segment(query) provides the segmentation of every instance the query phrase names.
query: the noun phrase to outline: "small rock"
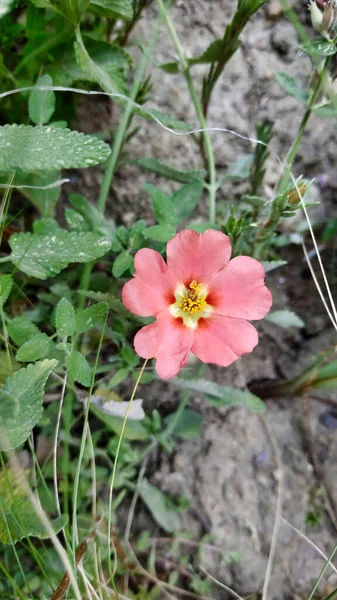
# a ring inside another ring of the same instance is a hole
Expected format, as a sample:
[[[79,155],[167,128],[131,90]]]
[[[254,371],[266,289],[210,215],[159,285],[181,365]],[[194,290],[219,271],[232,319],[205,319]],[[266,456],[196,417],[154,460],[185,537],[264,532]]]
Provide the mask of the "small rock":
[[[279,0],[272,0],[271,2],[267,4],[266,9],[266,13],[269,18],[275,19],[279,17],[283,14],[283,9]]]

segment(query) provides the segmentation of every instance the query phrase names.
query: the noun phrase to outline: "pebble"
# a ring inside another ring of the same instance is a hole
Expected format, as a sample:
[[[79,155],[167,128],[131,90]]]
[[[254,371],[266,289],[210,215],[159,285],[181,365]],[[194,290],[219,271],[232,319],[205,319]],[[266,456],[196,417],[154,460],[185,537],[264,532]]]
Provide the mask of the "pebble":
[[[266,12],[268,17],[273,19],[277,18],[283,14],[283,9],[279,0],[270,0],[272,1],[268,3],[266,7]]]

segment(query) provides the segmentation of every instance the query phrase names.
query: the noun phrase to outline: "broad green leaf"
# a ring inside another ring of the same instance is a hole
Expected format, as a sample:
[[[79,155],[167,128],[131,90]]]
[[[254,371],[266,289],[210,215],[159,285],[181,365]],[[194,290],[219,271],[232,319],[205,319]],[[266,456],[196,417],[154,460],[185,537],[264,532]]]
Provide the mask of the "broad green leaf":
[[[316,39],[302,46],[300,49],[310,55],[329,56],[334,54],[337,52],[337,48],[336,43],[330,42],[323,38],[319,38],[321,39]]]
[[[76,328],[76,324],[75,311],[71,303],[64,296],[59,302],[56,308],[56,313],[55,317],[56,329],[59,337],[63,338],[67,338],[74,335]]]
[[[54,128],[50,126],[10,125],[0,126],[0,171],[11,171],[18,168],[24,171],[31,172],[67,168],[84,168],[106,161],[111,151],[108,145],[95,137],[67,129]]]
[[[277,310],[269,313],[264,319],[283,328],[294,327],[303,328],[305,325],[304,321],[297,315],[293,311],[287,310]]]
[[[285,73],[279,72],[275,72],[275,79],[280,87],[288,94],[294,97],[304,104],[308,101],[308,93],[300,84],[296,79]]]
[[[10,376],[14,371],[19,369],[21,365],[8,353],[4,350],[0,350],[0,387],[9,375]]]
[[[175,225],[180,224],[183,220],[187,218],[196,207],[200,201],[203,189],[203,186],[201,182],[193,182],[185,185],[172,195],[172,202],[174,206],[175,218]]]
[[[173,204],[170,197],[164,192],[155,186],[150,184],[144,184],[144,188],[149,194],[152,200],[153,211],[156,221],[160,224],[175,224],[175,210]]]
[[[332,104],[325,104],[327,105],[313,107],[312,111],[319,116],[322,117],[333,117],[337,115],[337,107]]]
[[[177,181],[183,183],[191,183],[196,180],[203,181],[206,175],[206,171],[202,169],[198,170],[188,171],[184,171],[176,169],[159,161],[159,160],[152,158],[142,158],[144,159],[137,160],[136,163],[143,168],[174,181]]]
[[[73,350],[70,354],[66,356],[65,361],[71,379],[78,382],[84,386],[90,387],[92,380],[92,369],[88,363],[86,359],[79,351]]]
[[[287,261],[283,260],[276,260],[274,261],[262,261],[262,262],[265,272],[266,273],[270,272],[287,264]]]
[[[55,94],[53,91],[45,90],[33,90],[30,94],[28,103],[28,107],[30,120],[34,122],[37,125],[43,125],[49,122],[55,110]],[[47,73],[38,79],[35,86],[42,86],[49,87],[53,86],[53,82],[51,78]]]
[[[334,218],[330,218],[326,224],[322,233],[322,242],[324,243],[328,243],[333,237],[337,235],[337,217],[332,217]]]
[[[109,382],[109,388],[112,388],[118,385],[125,380],[128,376],[130,372],[130,370],[131,369],[123,367],[125,368],[121,368],[117,371],[116,371],[112,377]]]
[[[132,0],[91,0],[90,5],[90,9],[102,16],[114,19],[132,20],[133,16]]]
[[[22,346],[25,342],[29,341],[32,337],[39,333],[38,327],[29,320],[26,316],[22,315],[16,317],[7,324],[7,330],[9,335],[13,341],[17,346]]]
[[[81,232],[85,232],[89,231],[89,226],[81,214],[74,209],[66,208],[65,211],[65,218],[69,227],[72,231]]]
[[[0,308],[4,305],[8,298],[10,294],[13,285],[13,281],[12,276],[8,274],[3,274],[5,275],[0,275]]]
[[[51,339],[44,333],[38,333],[33,337],[27,341],[21,346],[16,355],[16,359],[21,362],[32,362],[47,357],[51,351],[53,347],[53,343]]]
[[[114,72],[110,69],[108,72],[102,68],[92,60],[83,42],[82,37],[76,41],[74,46],[77,64],[80,69],[85,73],[88,80],[97,83],[105,92],[114,94],[115,93],[125,93],[126,90],[125,85],[125,78],[123,72],[117,67]]]
[[[29,365],[12,374],[11,376],[7,378],[0,392],[1,413],[0,420],[0,450],[14,449],[24,443],[30,434],[33,428],[41,418],[43,410],[42,403],[45,385],[50,374],[57,364],[57,360],[44,360],[33,365]],[[9,416],[15,412],[15,418]]]
[[[165,531],[169,533],[175,532],[181,530],[181,521],[179,513],[172,500],[161,491],[160,489],[153,485],[144,477],[139,492],[140,496],[158,525]]]
[[[57,274],[71,263],[77,262],[82,263],[90,262],[106,254],[111,247],[111,243],[104,237],[94,233],[82,233],[70,232],[61,229],[53,234],[41,236],[29,233],[23,233],[15,234],[10,237],[9,244],[12,250],[10,260],[22,271],[39,279],[45,279]]]
[[[170,239],[176,234],[176,230],[173,226],[169,225],[156,225],[146,229],[144,232],[145,236],[153,240],[162,242],[166,242]]]
[[[264,412],[265,406],[261,399],[248,391],[228,386],[223,386],[211,381],[203,379],[193,380],[183,380],[175,377],[171,382],[182,388],[205,394],[210,402],[216,406],[230,406],[241,405],[255,412]]]
[[[53,184],[61,179],[61,172],[57,170],[45,171],[46,172],[28,173],[17,168],[12,185],[23,186],[33,186],[23,188],[19,191],[39,210],[43,217],[47,218],[53,216],[55,205],[61,193],[62,188],[61,185],[45,189],[34,189],[39,187],[44,188],[49,185]],[[2,182],[5,182],[2,177]],[[6,175],[8,179],[8,173]]]
[[[203,416],[195,411],[187,409],[185,409],[179,419],[172,433],[180,436],[186,439],[193,439],[199,435],[202,422]],[[176,412],[171,414],[165,418],[165,424],[169,426],[174,419],[175,421]]]
[[[37,537],[41,539],[45,539],[49,538],[49,534],[45,529],[32,505],[26,497],[25,489],[20,479],[20,475],[10,469],[0,472],[1,505],[0,532],[0,542],[4,544],[11,544],[30,536]],[[68,518],[65,514],[50,522],[55,534],[56,534],[67,524]]]
[[[310,387],[326,389],[337,389],[337,360],[333,360],[326,364],[318,367],[317,370],[315,368],[309,380]]]
[[[114,276],[114,277],[118,278],[130,268],[133,267],[134,262],[133,257],[128,253],[130,252],[125,251],[120,254],[115,260],[112,267],[112,272]]]
[[[106,220],[100,211],[97,210],[83,195],[79,194],[71,194],[69,197],[70,202],[72,205],[84,219],[91,229],[98,229],[102,227],[106,221]]]
[[[106,316],[108,309],[108,305],[104,302],[99,302],[83,310],[76,314],[76,333],[78,334],[87,332],[90,329],[95,326],[102,322]]]

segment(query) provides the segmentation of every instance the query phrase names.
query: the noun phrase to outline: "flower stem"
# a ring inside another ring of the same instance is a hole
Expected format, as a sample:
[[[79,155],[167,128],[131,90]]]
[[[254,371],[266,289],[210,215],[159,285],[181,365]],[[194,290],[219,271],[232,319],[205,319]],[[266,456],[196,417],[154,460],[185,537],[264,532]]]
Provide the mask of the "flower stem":
[[[189,70],[188,62],[186,61],[182,47],[173,23],[169,15],[163,0],[157,0],[158,7],[170,33],[179,57],[180,63],[188,88],[199,122],[200,128],[204,130],[202,134],[204,141],[208,165],[209,179],[209,219],[210,223],[215,223],[216,217],[216,191],[217,189],[215,163],[214,154],[211,141],[209,134],[205,129],[207,126],[201,103],[197,95]]]
[[[286,162],[286,166],[279,185],[279,194],[285,191],[288,184],[291,169],[297,154],[308,121],[311,115],[313,107],[321,87],[323,81],[326,75],[331,58],[331,56],[328,56],[325,61],[322,69],[318,76],[316,84],[312,92],[305,112],[302,119],[298,132],[288,155]]]

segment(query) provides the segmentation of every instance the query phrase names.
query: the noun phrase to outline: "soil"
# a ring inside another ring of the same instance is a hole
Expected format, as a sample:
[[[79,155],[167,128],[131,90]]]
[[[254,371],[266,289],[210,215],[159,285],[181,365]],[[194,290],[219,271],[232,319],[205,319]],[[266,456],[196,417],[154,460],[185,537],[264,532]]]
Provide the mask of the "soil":
[[[241,408],[214,408],[196,392],[191,398],[188,406],[204,415],[201,434],[196,440],[178,442],[172,455],[162,451],[156,457],[156,469],[150,468],[148,475],[153,483],[172,496],[188,498],[189,506],[182,514],[184,530],[192,531],[196,540],[209,533],[213,544],[221,548],[225,555],[239,551],[242,558],[236,563],[220,562],[217,553],[205,553],[200,563],[219,580],[243,596],[259,594],[263,586],[270,550],[277,503],[281,503],[281,515],[268,596],[269,600],[306,597],[325,562],[318,552],[289,525],[287,521],[304,533],[326,554],[330,553],[336,541],[335,508],[326,509],[328,495],[330,504],[337,503],[337,441],[333,415],[327,416],[328,407],[322,403],[295,398],[268,401],[264,418]],[[280,89],[272,75],[277,71],[285,72],[306,85],[311,72],[311,61],[299,49],[298,34],[286,18],[279,0],[269,0],[248,25],[242,37],[242,44],[218,83],[210,107],[208,125],[231,129],[244,136],[255,137],[255,123],[267,118],[274,122],[273,153],[268,162],[265,193],[271,195],[282,169],[276,156],[284,157],[292,142],[303,114],[303,106]],[[304,329],[282,329],[266,322],[258,324],[260,342],[256,350],[227,369],[207,368],[204,375],[220,383],[245,387],[255,380],[295,376],[302,370],[318,352],[336,344],[336,333],[332,330],[300,248],[291,245],[286,251],[287,265],[267,276],[267,284],[273,292],[274,309],[292,309],[307,323]],[[315,179],[314,189],[321,206],[314,219],[321,220],[336,212],[336,129],[332,121],[311,116],[293,172]],[[234,10],[235,0],[195,0],[191,2],[176,1],[171,15],[187,56],[199,55],[214,38],[220,37]],[[141,158],[153,156],[176,167],[191,169],[203,166],[192,137],[179,137],[161,129],[155,123],[139,121],[141,129],[128,145],[131,155]],[[133,166],[125,166],[118,171],[108,206],[108,215],[127,225],[139,218],[152,220],[149,199],[142,188],[144,182],[157,182],[156,177]],[[169,75],[153,68],[151,105],[197,126],[197,121],[182,75]],[[227,133],[212,133],[217,169],[219,176],[241,155],[252,150],[253,145]],[[168,384],[156,382],[142,388],[141,394],[149,404],[166,414],[176,407],[179,394]],[[163,27],[154,60],[157,65],[170,60],[175,54],[171,39]],[[148,38],[157,11],[150,7],[132,35],[131,41]],[[90,109],[90,120],[80,119],[82,130],[96,130],[106,112],[104,105],[98,101]],[[94,200],[101,174],[91,170],[83,182],[73,181],[72,188],[84,183],[89,197]],[[293,5],[308,35],[312,35],[306,1],[293,0]],[[337,575],[329,568],[317,596],[322,598],[337,586]],[[219,191],[219,200],[237,197],[238,185],[228,184]],[[306,523],[308,512],[313,510],[322,508],[322,521],[313,527]],[[227,592],[215,585],[212,591],[213,598],[227,598]],[[328,269],[331,264],[331,253],[323,249],[322,258]],[[201,65],[193,71],[199,86],[204,69]],[[132,526],[135,535],[142,527],[139,516]],[[200,207],[199,216],[207,219],[206,203]],[[160,185],[169,190],[175,185],[161,180]],[[112,119],[118,119],[117,110]]]

